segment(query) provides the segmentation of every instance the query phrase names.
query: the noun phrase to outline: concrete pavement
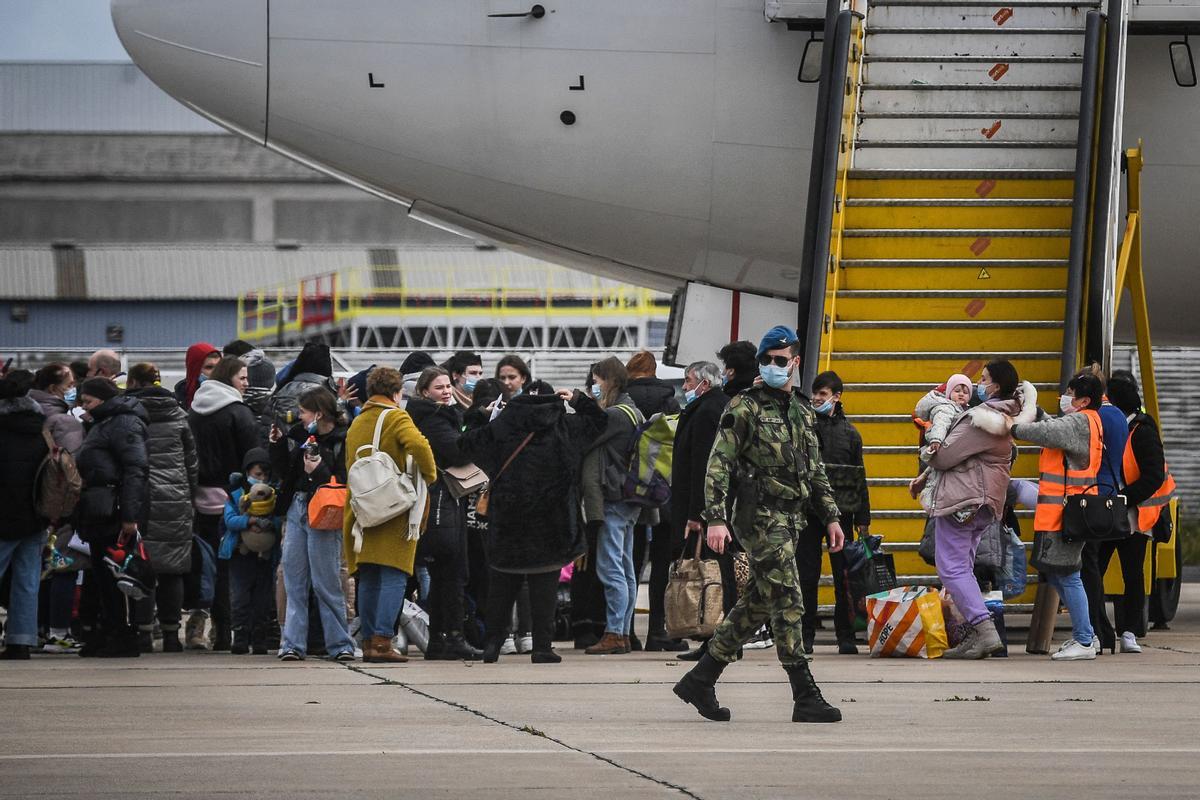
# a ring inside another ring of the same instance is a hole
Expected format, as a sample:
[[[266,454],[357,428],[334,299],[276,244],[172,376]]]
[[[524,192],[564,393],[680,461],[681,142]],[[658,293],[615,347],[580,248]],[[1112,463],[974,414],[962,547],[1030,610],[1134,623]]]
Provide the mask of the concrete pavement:
[[[812,666],[827,698],[842,708],[846,721],[837,725],[792,725],[788,686],[772,651],[754,651],[726,671],[718,696],[735,714],[730,724],[706,723],[669,691],[687,665],[660,653],[590,658],[566,649],[562,665],[532,665],[522,656],[503,657],[498,665],[416,661],[399,666],[341,665],[316,660],[284,665],[273,658],[208,654],[157,655],[113,662],[44,655],[28,662],[0,662],[0,797],[263,797],[706,798],[825,798],[990,797],[999,798],[1200,797],[1200,585],[1189,585],[1172,631],[1152,633],[1142,655],[1104,656],[1094,662],[1056,663],[1015,650],[1010,658],[967,663],[838,657],[831,646],[819,646]]]

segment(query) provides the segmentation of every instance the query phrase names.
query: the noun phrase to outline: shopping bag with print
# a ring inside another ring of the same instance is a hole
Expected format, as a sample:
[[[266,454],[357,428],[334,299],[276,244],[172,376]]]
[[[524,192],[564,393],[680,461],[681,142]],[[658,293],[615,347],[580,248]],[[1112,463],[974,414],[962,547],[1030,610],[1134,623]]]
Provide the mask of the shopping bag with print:
[[[934,589],[922,586],[904,586],[866,597],[868,621],[868,640],[872,657],[896,657],[939,658],[948,647],[940,597]]]

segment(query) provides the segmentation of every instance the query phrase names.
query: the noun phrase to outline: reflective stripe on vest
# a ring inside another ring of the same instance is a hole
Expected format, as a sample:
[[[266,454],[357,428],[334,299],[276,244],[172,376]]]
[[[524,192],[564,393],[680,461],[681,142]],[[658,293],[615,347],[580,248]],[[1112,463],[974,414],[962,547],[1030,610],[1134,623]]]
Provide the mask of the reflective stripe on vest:
[[[1138,530],[1144,532],[1152,530],[1159,518],[1163,508],[1167,505],[1174,494],[1176,484],[1165,461],[1164,463],[1165,480],[1152,497],[1143,502],[1138,508]],[[1132,442],[1133,433],[1138,427],[1136,423],[1131,430],[1129,439],[1123,457],[1123,469],[1126,486],[1140,479],[1140,469],[1133,451]]]
[[[1060,531],[1062,527],[1063,509],[1066,496],[1081,494],[1098,494],[1097,481],[1103,458],[1103,440],[1102,427],[1098,413],[1090,408],[1076,413],[1085,414],[1089,421],[1089,466],[1083,470],[1074,470],[1066,463],[1063,449],[1043,448],[1040,455],[1039,468],[1041,474],[1034,523],[1035,531],[1042,532]],[[1068,468],[1064,475],[1064,467]]]

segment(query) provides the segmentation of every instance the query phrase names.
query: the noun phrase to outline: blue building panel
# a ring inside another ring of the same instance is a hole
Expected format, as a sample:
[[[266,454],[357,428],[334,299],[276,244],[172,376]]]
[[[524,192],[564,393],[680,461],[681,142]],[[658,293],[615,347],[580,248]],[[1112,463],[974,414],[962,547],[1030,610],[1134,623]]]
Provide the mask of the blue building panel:
[[[140,302],[64,301],[10,301],[0,301],[0,348],[39,348],[94,349],[104,347],[149,348],[185,348],[196,341],[209,341],[219,345],[236,337],[236,302],[220,301]],[[120,341],[113,341],[119,333]]]

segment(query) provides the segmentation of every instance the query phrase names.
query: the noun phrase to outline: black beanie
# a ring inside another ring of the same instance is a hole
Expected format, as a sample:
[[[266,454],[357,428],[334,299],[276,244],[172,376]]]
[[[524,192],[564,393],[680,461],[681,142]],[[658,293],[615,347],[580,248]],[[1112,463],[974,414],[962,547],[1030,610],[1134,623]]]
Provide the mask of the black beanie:
[[[79,394],[94,397],[102,401],[106,401],[116,397],[119,393],[117,386],[109,379],[100,377],[96,377],[85,380],[79,388]]]
[[[1127,415],[1137,413],[1140,409],[1142,404],[1140,395],[1137,387],[1129,381],[1117,379],[1110,379],[1107,388],[1107,394],[1110,402]]]

